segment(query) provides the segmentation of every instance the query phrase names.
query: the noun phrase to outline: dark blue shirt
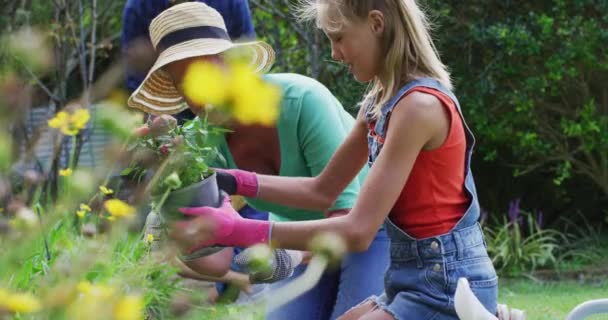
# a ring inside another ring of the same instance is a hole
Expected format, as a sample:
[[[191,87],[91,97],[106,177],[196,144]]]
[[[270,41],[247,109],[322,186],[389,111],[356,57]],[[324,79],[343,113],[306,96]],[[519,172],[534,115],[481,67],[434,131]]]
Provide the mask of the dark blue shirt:
[[[169,0],[127,0],[123,14],[123,25],[121,41],[123,50],[132,41],[139,38],[149,39],[149,26],[152,20],[159,14],[170,6]],[[197,1],[205,3],[219,12],[222,16],[224,20],[229,34],[232,39],[247,38],[254,39],[255,35],[250,11],[247,0],[199,0]],[[132,93],[141,83],[147,74],[137,74],[129,70],[127,65],[127,89]]]

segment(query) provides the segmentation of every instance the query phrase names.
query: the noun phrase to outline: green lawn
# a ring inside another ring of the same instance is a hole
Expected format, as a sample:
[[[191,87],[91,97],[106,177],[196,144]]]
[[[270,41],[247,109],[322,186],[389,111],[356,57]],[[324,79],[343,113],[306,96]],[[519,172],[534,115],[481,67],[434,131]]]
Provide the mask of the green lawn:
[[[549,320],[558,319],[563,320],[568,313],[578,304],[591,299],[608,298],[608,276],[606,279],[597,281],[590,283],[580,284],[574,281],[566,282],[555,282],[537,283],[531,280],[504,280],[500,282],[499,302],[503,303],[515,308],[526,310],[529,320]],[[589,320],[597,320],[601,319],[608,320],[608,314],[590,317]]]

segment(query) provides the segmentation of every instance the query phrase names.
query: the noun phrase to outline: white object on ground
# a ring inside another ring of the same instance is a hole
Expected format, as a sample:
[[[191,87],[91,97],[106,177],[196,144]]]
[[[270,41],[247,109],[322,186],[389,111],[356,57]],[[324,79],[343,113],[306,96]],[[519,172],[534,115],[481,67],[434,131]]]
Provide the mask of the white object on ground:
[[[455,307],[458,317],[462,320],[499,320],[496,316],[492,314],[484,307],[471,290],[467,278],[460,278],[458,281],[455,296]]]
[[[599,299],[597,300],[591,300],[580,304],[573,309],[569,314],[565,320],[582,320],[586,318],[591,315],[604,313],[608,314],[608,299]]]

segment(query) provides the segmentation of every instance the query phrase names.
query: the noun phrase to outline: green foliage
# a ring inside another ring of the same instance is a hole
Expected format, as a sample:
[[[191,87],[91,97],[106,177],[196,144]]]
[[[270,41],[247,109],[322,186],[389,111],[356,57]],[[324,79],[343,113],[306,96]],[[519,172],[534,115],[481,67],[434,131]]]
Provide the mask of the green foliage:
[[[495,228],[486,228],[488,253],[492,259],[494,265],[499,273],[512,276],[533,271],[539,267],[555,266],[557,259],[557,253],[560,241],[565,236],[556,230],[546,229],[542,230],[531,214],[524,213],[519,218],[524,218],[525,224],[520,221],[508,221],[505,219],[502,225]]]
[[[137,139],[127,148],[134,153],[147,153],[146,165],[136,156],[128,168],[122,171],[121,175],[136,180],[141,180],[148,171],[154,172],[154,178],[149,182],[154,184],[151,189],[153,195],[159,196],[165,193],[167,188],[174,190],[185,187],[199,182],[212,173],[209,163],[217,163],[221,156],[217,149],[221,136],[226,130],[209,124],[206,119],[196,118],[188,121],[181,126],[177,126],[159,134],[150,134]]]
[[[442,59],[450,68],[464,113],[477,138],[474,166],[482,204],[493,212],[511,198],[524,195],[539,207],[546,208],[547,218],[555,220],[559,211],[580,209],[597,220],[604,220],[597,208],[607,204],[608,194],[608,104],[606,86],[608,79],[608,50],[604,44],[608,42],[608,3],[604,0],[565,1],[561,0],[546,0],[530,2],[512,1],[483,1],[429,0],[423,2],[435,25],[434,38]],[[310,75],[328,86],[344,105],[352,111],[366,87],[355,82],[342,66],[331,60],[329,42],[314,26],[296,24],[288,4],[293,5],[298,1],[259,0],[251,2],[256,30],[259,36],[271,43],[277,52],[276,72],[295,72]]]
[[[548,0],[525,4],[509,1],[462,2],[454,1],[429,1],[429,7],[436,13],[438,46],[446,63],[452,68],[457,90],[465,113],[479,139],[477,157],[498,166],[512,166],[515,177],[537,170],[546,173],[553,172],[553,182],[560,187],[568,178],[581,177],[606,196],[608,192],[608,177],[605,173],[608,167],[608,103],[604,84],[608,79],[608,52],[603,44],[608,40],[608,2],[601,0],[572,1]]]

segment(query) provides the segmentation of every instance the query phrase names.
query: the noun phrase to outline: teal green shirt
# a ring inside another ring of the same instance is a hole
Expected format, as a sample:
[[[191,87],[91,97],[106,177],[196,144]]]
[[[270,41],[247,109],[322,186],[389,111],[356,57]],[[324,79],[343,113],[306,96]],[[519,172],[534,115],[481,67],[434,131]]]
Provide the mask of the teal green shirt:
[[[265,80],[278,85],[282,90],[282,96],[281,111],[276,123],[280,144],[281,166],[279,176],[314,177],[321,173],[337,149],[342,143],[354,124],[354,118],[344,109],[340,103],[325,86],[311,78],[295,74],[270,74],[265,76]],[[256,199],[247,199],[248,203],[257,209],[270,212],[270,219],[276,221],[291,221],[319,219],[324,218],[323,212],[298,209],[283,206]],[[353,207],[361,185],[367,172],[367,165],[361,172],[341,194],[331,209],[344,209]],[[225,160],[228,168],[237,168],[225,140],[218,146]]]

